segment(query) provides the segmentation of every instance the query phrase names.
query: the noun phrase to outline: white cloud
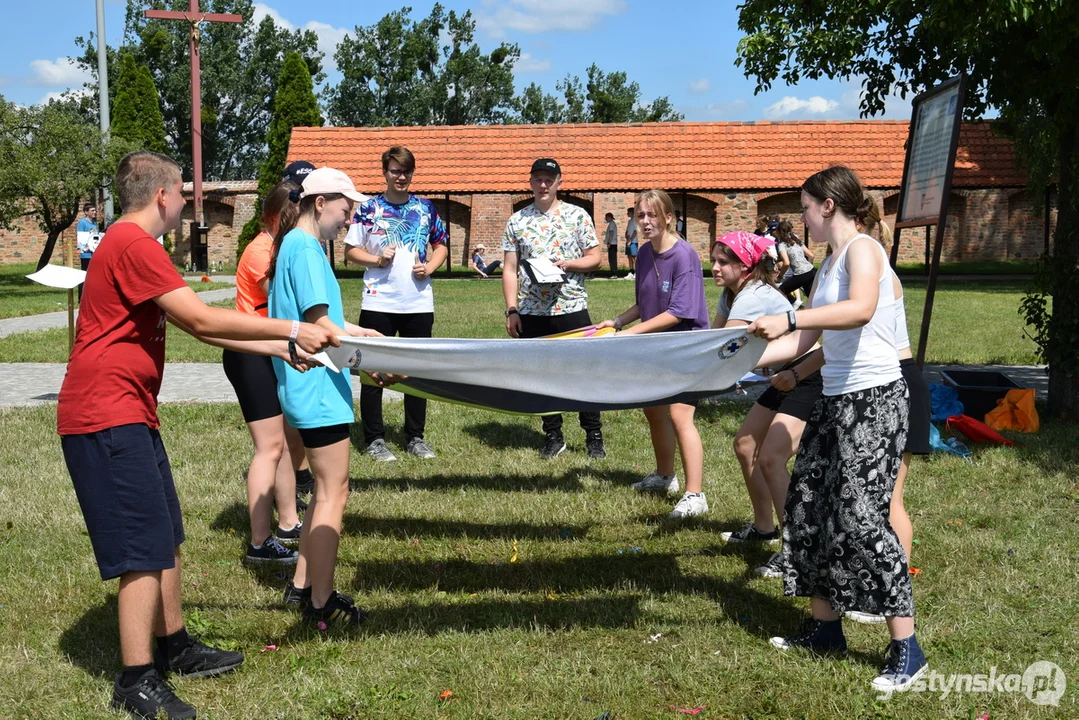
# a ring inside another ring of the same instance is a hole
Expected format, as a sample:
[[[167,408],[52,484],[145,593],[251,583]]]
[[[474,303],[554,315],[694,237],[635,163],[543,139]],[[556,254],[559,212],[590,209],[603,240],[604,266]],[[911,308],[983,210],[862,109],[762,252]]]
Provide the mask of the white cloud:
[[[510,30],[532,34],[553,31],[581,31],[591,29],[605,16],[622,14],[628,6],[625,0],[483,0],[481,9],[476,14],[477,27],[495,37],[502,37]]]
[[[317,37],[317,45],[319,50],[324,53],[327,58],[332,60],[336,47],[348,33],[348,29],[335,27],[327,23],[311,20],[304,24],[302,29],[314,32]],[[276,25],[290,31],[295,30],[297,26],[285,18],[275,9],[263,3],[254,3],[253,22],[257,25],[266,17],[270,17]]]
[[[778,119],[787,118],[793,115],[823,115],[831,112],[840,106],[837,101],[818,96],[813,96],[805,100],[792,96],[787,96],[764,109],[764,116],[769,119]]]
[[[90,95],[90,92],[84,88],[71,89],[60,91],[53,91],[47,93],[34,104],[41,105],[45,105],[51,101],[63,99],[65,95],[69,94],[73,97],[84,97]]]
[[[32,75],[27,84],[37,87],[80,86],[91,79],[90,73],[76,65],[70,58],[62,57],[53,61],[42,59],[32,60],[30,64]]]
[[[514,73],[525,73],[544,72],[551,69],[551,61],[548,59],[538,59],[527,53],[522,53],[514,66]]]
[[[705,77],[689,82],[689,91],[694,94],[698,94],[698,95],[707,93],[710,89],[710,80],[706,77]]]

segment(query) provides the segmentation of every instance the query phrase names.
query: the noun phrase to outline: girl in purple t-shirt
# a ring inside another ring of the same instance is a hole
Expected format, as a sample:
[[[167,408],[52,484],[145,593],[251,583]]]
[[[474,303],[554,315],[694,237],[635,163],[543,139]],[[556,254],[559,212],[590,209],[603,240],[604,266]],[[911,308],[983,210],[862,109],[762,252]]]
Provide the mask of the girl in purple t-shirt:
[[[669,196],[663,190],[649,190],[638,195],[635,202],[636,222],[643,241],[637,260],[635,283],[636,303],[612,320],[603,321],[598,327],[612,327],[623,334],[635,334],[705,329],[709,328],[701,262],[695,250],[676,233],[673,205]],[[657,466],[654,472],[632,486],[639,491],[665,490],[669,493],[678,493],[679,482],[674,470],[674,451],[677,443],[686,477],[686,490],[672,512],[671,517],[680,518],[703,514],[709,509],[702,489],[703,451],[701,439],[694,424],[695,404],[677,404],[643,409],[649,424]],[[638,320],[642,322],[629,328],[622,327]]]

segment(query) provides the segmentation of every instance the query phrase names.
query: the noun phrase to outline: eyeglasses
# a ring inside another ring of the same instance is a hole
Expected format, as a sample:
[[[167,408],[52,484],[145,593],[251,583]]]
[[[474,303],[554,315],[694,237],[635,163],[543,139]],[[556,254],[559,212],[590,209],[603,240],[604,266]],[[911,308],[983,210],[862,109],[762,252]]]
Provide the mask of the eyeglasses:
[[[415,171],[413,170],[395,169],[391,169],[387,171],[389,175],[396,178],[399,177],[411,177]]]

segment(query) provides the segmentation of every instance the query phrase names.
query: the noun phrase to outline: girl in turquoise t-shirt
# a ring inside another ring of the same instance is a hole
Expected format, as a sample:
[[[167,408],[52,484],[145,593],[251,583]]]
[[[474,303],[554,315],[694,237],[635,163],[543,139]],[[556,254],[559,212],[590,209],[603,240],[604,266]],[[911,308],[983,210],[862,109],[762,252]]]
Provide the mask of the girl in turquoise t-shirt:
[[[285,591],[285,603],[302,605],[304,618],[310,622],[347,625],[361,622],[366,614],[349,599],[332,588],[343,514],[348,497],[349,427],[353,419],[350,375],[318,366],[300,374],[280,360],[274,360],[279,399],[287,421],[299,431],[315,480],[315,490],[308,508],[300,539],[300,554],[293,581]],[[318,241],[333,241],[351,217],[353,203],[363,199],[344,172],[322,167],[308,174],[301,189],[293,190],[279,221],[270,268],[269,316],[314,323],[340,335],[376,336],[380,334],[345,322],[339,285]]]

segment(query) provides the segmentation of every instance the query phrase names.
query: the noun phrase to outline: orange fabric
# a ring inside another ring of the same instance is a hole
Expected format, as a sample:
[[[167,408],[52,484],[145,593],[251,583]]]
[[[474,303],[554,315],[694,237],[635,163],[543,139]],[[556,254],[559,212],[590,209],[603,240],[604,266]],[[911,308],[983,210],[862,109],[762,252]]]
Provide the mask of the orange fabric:
[[[444,193],[524,193],[515,200],[528,198],[528,169],[537,157],[555,157],[563,168],[563,191],[633,191],[657,187],[686,191],[732,188],[761,192],[761,199],[776,194],[776,188],[797,188],[810,174],[836,163],[851,166],[868,187],[900,187],[909,121],[866,121],[720,122],[384,127],[296,127],[292,132],[287,158],[338,168],[350,176],[359,191],[382,192],[386,183],[376,158],[389,146],[405,145],[417,156],[419,165],[410,191],[435,198]],[[953,179],[955,188],[974,187],[1026,186],[1026,175],[1016,164],[1014,143],[994,132],[992,121],[962,124]]]
[[[273,238],[267,233],[262,231],[245,249],[237,266],[236,277],[236,287],[237,291],[235,304],[236,310],[244,313],[268,316],[268,297],[259,284],[267,275],[271,259]]]
[[[985,419],[986,424],[999,430],[1015,430],[1023,432],[1038,432],[1040,425],[1039,417],[1035,407],[1035,389],[1014,389],[1009,391],[1003,399],[999,400],[995,409],[986,414]]]

